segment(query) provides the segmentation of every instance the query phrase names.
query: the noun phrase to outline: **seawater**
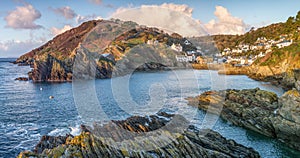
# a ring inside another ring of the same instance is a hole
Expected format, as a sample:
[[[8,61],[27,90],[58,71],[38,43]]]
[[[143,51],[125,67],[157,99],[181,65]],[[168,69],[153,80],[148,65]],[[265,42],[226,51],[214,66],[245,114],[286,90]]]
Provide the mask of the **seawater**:
[[[217,90],[229,88],[234,89],[243,89],[259,87],[259,88],[275,92],[279,96],[284,93],[282,89],[268,83],[255,81],[245,76],[226,76],[218,75],[216,71],[198,70],[182,70],[151,72],[139,72],[129,75],[113,79],[94,80],[82,85],[73,83],[33,83],[30,81],[15,81],[14,79],[18,77],[26,77],[30,67],[18,66],[10,63],[2,59],[0,62],[0,72],[1,76],[0,85],[0,157],[15,157],[20,152],[24,150],[32,150],[40,139],[42,135],[63,135],[70,133],[75,135],[79,133],[79,125],[83,123],[89,123],[94,118],[104,121],[125,119],[133,115],[148,115],[160,111],[164,111],[172,113],[180,113],[190,120],[191,124],[201,127],[205,113],[187,105],[186,97],[195,96],[209,90]],[[228,139],[232,139],[241,144],[253,148],[259,152],[262,157],[297,157],[300,153],[290,148],[274,139],[263,136],[259,134],[233,125],[221,119],[217,119],[217,121],[212,125],[212,129],[218,132]],[[87,108],[101,108],[102,116],[98,118],[93,115],[88,110],[80,109],[85,101]],[[88,102],[95,103],[95,105],[87,104]],[[89,100],[93,95],[95,100]],[[55,97],[49,100],[49,96]]]

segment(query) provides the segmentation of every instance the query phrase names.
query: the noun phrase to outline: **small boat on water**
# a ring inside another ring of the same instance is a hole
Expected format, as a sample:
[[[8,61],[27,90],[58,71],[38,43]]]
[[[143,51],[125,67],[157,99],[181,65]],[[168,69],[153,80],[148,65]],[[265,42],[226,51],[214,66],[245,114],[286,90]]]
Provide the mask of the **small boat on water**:
[[[49,96],[49,99],[53,99],[55,97],[53,96]]]

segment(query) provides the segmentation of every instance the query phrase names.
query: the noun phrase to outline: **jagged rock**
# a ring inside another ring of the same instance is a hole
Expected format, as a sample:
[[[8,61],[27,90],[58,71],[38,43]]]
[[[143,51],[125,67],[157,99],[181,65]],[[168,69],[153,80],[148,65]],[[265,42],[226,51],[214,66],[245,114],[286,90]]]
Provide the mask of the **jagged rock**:
[[[150,133],[162,127],[171,122],[174,117],[183,118],[180,116],[163,113],[146,117],[135,116],[122,121],[114,121],[114,123],[96,127],[93,131],[84,131],[78,136],[73,137],[69,136],[65,139],[64,143],[55,146],[45,145],[41,153],[36,151],[32,152],[26,151],[19,154],[18,158],[33,157],[150,157],[207,157],[246,157],[253,158],[260,157],[258,153],[251,148],[248,148],[238,144],[235,141],[226,139],[216,132],[209,130],[198,130],[193,126],[191,126],[186,130],[181,133],[174,133],[166,130],[162,130],[161,134],[166,135],[165,139],[169,139],[166,145],[163,140],[152,137],[147,137],[150,139],[145,139],[145,137],[137,136],[133,139],[128,138],[127,135],[123,135],[123,138],[114,141],[126,141],[121,147],[117,147],[114,145],[108,143],[116,137],[110,136],[109,138],[93,133],[97,130],[107,134],[113,134],[111,133],[122,135],[121,131],[126,131],[133,134],[145,134]],[[143,150],[143,142],[154,147],[149,150]],[[137,148],[126,148],[126,144]],[[40,145],[41,144],[47,139],[41,139]],[[115,130],[119,127],[119,131]]]
[[[279,103],[281,106],[278,110],[278,117],[275,117],[273,121],[273,125],[275,129],[278,138],[285,142],[286,143],[290,146],[299,150],[300,150],[300,138],[299,140],[300,134],[300,93],[296,90],[291,90],[287,92],[279,99]]]
[[[71,138],[72,136],[71,135],[61,136],[56,137],[54,136],[45,136],[47,135],[43,136],[42,137],[40,141],[35,147],[34,152],[39,154],[42,153],[44,149],[52,149],[60,145],[65,144],[67,138],[69,137]]]
[[[255,88],[257,89],[237,90],[232,90],[214,91],[206,92],[195,98],[187,98],[189,101],[189,105],[197,106],[199,108],[219,115],[224,119],[231,122],[236,125],[244,127],[270,137],[277,138],[291,147],[300,150],[300,143],[299,139],[300,133],[300,95],[298,91],[292,90],[285,93],[282,97],[278,99],[276,94]]]
[[[295,83],[295,87],[299,92],[300,90],[300,80]]]
[[[295,80],[296,80],[295,84],[295,88],[299,91],[300,91],[300,69],[295,69],[294,72]]]

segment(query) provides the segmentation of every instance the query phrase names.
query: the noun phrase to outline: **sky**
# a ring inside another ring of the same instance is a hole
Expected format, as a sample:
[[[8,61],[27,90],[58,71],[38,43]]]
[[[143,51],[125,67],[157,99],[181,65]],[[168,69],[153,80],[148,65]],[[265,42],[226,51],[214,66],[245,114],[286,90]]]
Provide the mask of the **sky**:
[[[279,22],[285,22],[289,16],[295,16],[300,9],[300,3],[295,0],[197,0],[191,0],[187,1],[181,0],[148,0],[146,1],[140,0],[42,0],[0,0],[0,57],[17,57],[47,42],[57,35],[74,27],[79,26],[82,22],[95,19],[106,19],[115,18],[134,21],[142,25],[152,26],[171,31],[176,32],[184,36],[198,36],[206,34],[242,34],[248,31],[252,27],[257,28]]]

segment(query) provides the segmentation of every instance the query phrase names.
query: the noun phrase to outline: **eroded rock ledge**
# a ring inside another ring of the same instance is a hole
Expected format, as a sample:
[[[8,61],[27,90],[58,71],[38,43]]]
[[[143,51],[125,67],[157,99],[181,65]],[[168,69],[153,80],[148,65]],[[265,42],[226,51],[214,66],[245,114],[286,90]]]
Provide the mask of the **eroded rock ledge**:
[[[218,113],[224,119],[236,125],[244,127],[270,137],[276,138],[285,143],[289,146],[300,151],[300,140],[299,142],[300,134],[300,93],[296,90],[291,90],[285,93],[282,97],[278,98],[275,93],[269,92],[255,88],[257,89],[235,90],[212,91],[206,92],[195,98],[188,98],[190,105],[196,106],[200,109],[207,110],[213,113]]]
[[[183,117],[176,115],[162,114],[145,117],[135,116],[122,121],[115,121],[102,126],[97,126],[90,130],[84,126],[82,126],[82,133],[78,136],[75,137],[68,135],[64,137],[59,137],[43,136],[36,148],[33,152],[27,151],[20,153],[19,158],[32,157],[196,157],[246,157],[253,158],[260,157],[258,153],[251,148],[248,148],[236,143],[235,141],[226,139],[216,132],[209,130],[197,130],[194,126],[190,126],[181,133],[174,133],[167,130],[162,130],[160,134],[165,136],[165,139],[168,139],[168,144],[164,145],[162,140],[156,140],[155,137],[148,137],[152,139],[141,139],[146,134],[164,127],[174,119],[179,119],[181,123],[185,123]],[[113,145],[112,140],[119,142],[124,141],[133,146],[138,148],[142,146],[140,143],[146,143],[151,146],[156,147],[151,150],[135,150],[131,148],[117,148]],[[122,131],[128,132],[130,134],[121,134]],[[177,127],[171,124],[171,127]],[[135,134],[135,138],[131,137]],[[105,137],[109,135],[109,139]],[[150,141],[154,139],[155,141]]]

